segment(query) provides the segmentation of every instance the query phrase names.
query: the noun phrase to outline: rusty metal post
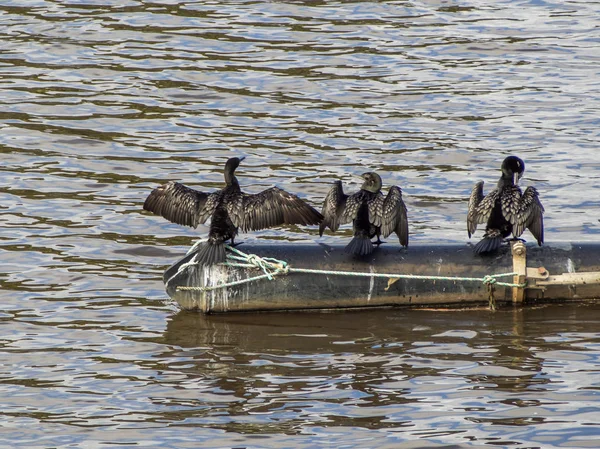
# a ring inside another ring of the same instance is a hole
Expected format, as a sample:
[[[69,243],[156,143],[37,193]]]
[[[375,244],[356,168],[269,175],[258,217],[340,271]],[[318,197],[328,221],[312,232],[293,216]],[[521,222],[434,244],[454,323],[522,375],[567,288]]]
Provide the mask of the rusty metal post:
[[[511,248],[513,264],[513,272],[517,273],[513,276],[513,284],[525,284],[527,277],[527,271],[526,246],[521,240],[511,241]],[[512,300],[513,304],[518,305],[522,304],[525,296],[525,287],[512,287]]]

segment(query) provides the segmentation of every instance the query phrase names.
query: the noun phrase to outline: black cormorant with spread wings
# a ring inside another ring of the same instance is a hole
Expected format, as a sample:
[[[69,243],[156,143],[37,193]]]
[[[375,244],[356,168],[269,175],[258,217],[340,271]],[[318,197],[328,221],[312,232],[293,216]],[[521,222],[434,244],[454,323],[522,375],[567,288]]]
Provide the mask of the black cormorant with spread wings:
[[[207,241],[199,245],[193,260],[202,265],[210,265],[225,261],[226,256],[224,244],[228,239],[233,244],[239,229],[243,231],[259,230],[283,224],[317,225],[322,221],[322,215],[300,198],[277,187],[272,187],[256,194],[246,194],[242,192],[234,172],[244,158],[229,158],[225,166],[224,174],[226,185],[223,189],[210,193],[198,191],[174,181],[169,182],[153,190],[145,201],[143,208],[163,217],[172,222],[196,228],[200,224],[211,218],[209,232]]]
[[[388,237],[392,232],[396,233],[402,246],[408,246],[409,234],[408,227],[407,210],[402,198],[402,190],[397,186],[391,186],[386,197],[381,193],[382,183],[381,177],[377,173],[369,172],[361,175],[364,181],[360,191],[350,195],[344,194],[341,181],[336,181],[325,199],[322,211],[324,218],[319,227],[321,237],[326,227],[336,232],[340,225],[353,222],[354,237],[345,250],[359,257],[373,253],[374,244],[370,238],[377,237],[375,244],[381,244],[380,236]]]
[[[475,231],[478,224],[486,223],[486,229],[482,240],[475,245],[474,250],[477,254],[492,253],[499,248],[504,238],[511,234],[518,239],[527,227],[541,246],[544,240],[543,219],[544,209],[539,199],[537,190],[529,185],[523,193],[517,184],[524,172],[526,166],[521,159],[515,156],[506,157],[501,165],[502,174],[496,188],[484,196],[483,191],[483,181],[478,182],[472,190],[469,201],[467,221],[467,227],[469,238]]]

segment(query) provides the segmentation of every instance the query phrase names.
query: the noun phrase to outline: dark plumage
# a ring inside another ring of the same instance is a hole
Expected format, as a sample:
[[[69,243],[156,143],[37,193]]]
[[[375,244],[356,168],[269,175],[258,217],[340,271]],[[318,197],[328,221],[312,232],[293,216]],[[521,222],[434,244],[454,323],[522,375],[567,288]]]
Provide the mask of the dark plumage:
[[[377,237],[376,245],[381,243],[380,236],[388,237],[392,232],[396,233],[402,246],[408,246],[409,234],[408,229],[407,210],[402,198],[402,190],[397,186],[391,186],[385,198],[381,192],[382,182],[380,177],[377,173],[369,172],[361,175],[364,181],[360,191],[350,195],[344,194],[341,181],[336,181],[325,199],[322,211],[324,218],[319,227],[321,237],[326,227],[336,232],[341,224],[353,222],[354,237],[346,247],[346,251],[358,256],[368,255],[373,252],[373,243],[370,238]]]
[[[274,186],[257,194],[246,194],[242,192],[234,172],[244,158],[230,158],[225,165],[224,174],[226,185],[222,190],[210,193],[200,192],[173,181],[167,183],[153,190],[145,201],[143,208],[163,217],[172,222],[196,228],[200,224],[211,218],[208,240],[197,247],[194,261],[203,265],[210,265],[225,261],[224,241],[231,240],[232,246],[240,228],[243,232],[263,229],[284,224],[293,224],[310,225],[319,224],[323,218],[321,214],[298,197]]]
[[[527,187],[523,193],[517,184],[525,169],[525,164],[521,159],[515,156],[508,156],[501,165],[502,175],[495,189],[491,191],[484,198],[483,191],[483,181],[478,182],[472,190],[469,202],[467,221],[467,227],[469,238],[476,231],[477,224],[486,223],[486,229],[483,238],[474,248],[475,253],[481,254],[494,252],[499,248],[503,240],[511,234],[516,238],[520,237],[527,227],[541,246],[544,240],[543,219],[544,209],[539,199],[537,190],[533,187]]]

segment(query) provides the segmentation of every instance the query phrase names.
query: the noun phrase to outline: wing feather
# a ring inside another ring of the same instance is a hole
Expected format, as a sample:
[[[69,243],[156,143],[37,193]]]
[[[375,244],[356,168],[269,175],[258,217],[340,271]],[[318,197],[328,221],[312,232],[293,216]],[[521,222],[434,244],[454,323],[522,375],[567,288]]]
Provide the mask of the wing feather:
[[[502,214],[506,220],[512,224],[513,228],[512,232],[515,237],[518,237],[523,232],[524,228],[518,229],[520,201],[522,195],[521,190],[518,186],[515,185],[502,188],[501,199],[500,197]]]
[[[317,225],[324,219],[321,214],[297,196],[277,187],[273,187],[256,194],[243,194],[234,202],[228,202],[226,206],[233,223],[244,231],[264,229],[283,224]]]
[[[323,207],[321,213],[324,217],[319,226],[319,233],[321,237],[326,227],[328,227],[334,232],[338,230],[340,225],[344,223],[343,218],[348,196],[344,194],[343,189],[342,182],[338,180],[334,182],[324,201]]]
[[[364,197],[364,192],[361,190],[351,195],[346,198],[345,207],[341,216],[341,224],[349,223],[353,221],[357,216],[359,210],[363,203]]]
[[[492,190],[487,196],[483,196],[483,190],[484,182],[479,180],[473,188],[469,199],[467,221],[467,231],[470,238],[477,228],[477,225],[487,222],[492,212],[499,197],[500,191],[497,189]]]
[[[382,206],[382,219],[381,230],[382,234],[386,239],[392,232],[396,233],[402,246],[408,246],[409,236],[407,210],[405,203],[403,202],[401,189],[397,186],[391,186],[385,199]]]
[[[373,226],[381,227],[382,224],[384,199],[384,198],[380,191],[377,195],[370,195],[367,201],[367,205],[369,216],[369,221]]]
[[[522,195],[520,189],[516,188],[513,193],[514,198],[510,208],[506,208],[510,210],[510,219],[508,213],[504,213],[506,218],[513,224],[513,236],[518,237],[524,232],[525,228],[529,229],[537,241],[540,246],[543,242],[544,238],[543,227],[543,217],[544,209],[539,199],[539,195],[536,189],[530,186],[525,191]]]
[[[240,193],[240,194],[228,196],[227,200],[225,203],[225,207],[227,211],[228,215],[232,222],[235,226],[240,227],[244,223],[245,217],[244,209],[245,203],[244,197],[245,195]]]
[[[177,182],[171,181],[154,189],[148,196],[144,203],[143,209],[151,212],[175,223],[196,228],[199,223],[204,223],[214,210],[217,202],[217,195],[203,192],[195,190]]]

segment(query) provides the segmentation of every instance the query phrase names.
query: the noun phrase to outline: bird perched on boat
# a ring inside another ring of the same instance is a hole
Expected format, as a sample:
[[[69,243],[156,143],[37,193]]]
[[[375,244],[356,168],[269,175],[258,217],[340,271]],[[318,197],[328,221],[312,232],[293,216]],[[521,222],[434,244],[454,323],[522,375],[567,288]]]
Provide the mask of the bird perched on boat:
[[[297,196],[275,186],[256,194],[246,194],[241,191],[235,172],[243,158],[234,157],[227,160],[224,171],[226,185],[223,189],[210,193],[195,190],[177,182],[171,181],[153,190],[145,201],[143,208],[163,217],[172,222],[196,228],[200,224],[211,218],[208,239],[197,247],[194,261],[202,265],[210,265],[225,261],[226,257],[224,243],[229,240],[234,246],[234,240],[240,229],[244,232],[263,229],[285,224],[317,225],[324,219],[320,213]]]
[[[388,237],[392,232],[396,233],[402,246],[408,246],[409,234],[408,227],[407,210],[402,198],[402,190],[397,186],[391,186],[386,197],[381,193],[382,183],[381,177],[377,173],[369,172],[360,175],[364,180],[360,191],[350,195],[345,195],[341,181],[335,181],[333,185],[325,199],[322,211],[324,218],[319,227],[319,233],[321,237],[326,227],[336,232],[341,224],[353,222],[354,237],[346,247],[346,251],[358,256],[364,256],[372,253],[374,248],[371,238],[377,237],[376,245],[381,244],[380,236]]]
[[[525,163],[515,155],[504,158],[501,168],[502,174],[495,189],[483,196],[483,181],[478,182],[472,190],[469,201],[467,220],[467,227],[469,238],[475,231],[478,224],[486,223],[486,229],[482,240],[475,245],[474,252],[478,254],[492,253],[499,248],[504,238],[511,234],[518,239],[527,227],[541,246],[544,240],[543,217],[544,209],[539,199],[538,191],[532,186],[527,187],[523,193],[517,184],[525,171]]]

